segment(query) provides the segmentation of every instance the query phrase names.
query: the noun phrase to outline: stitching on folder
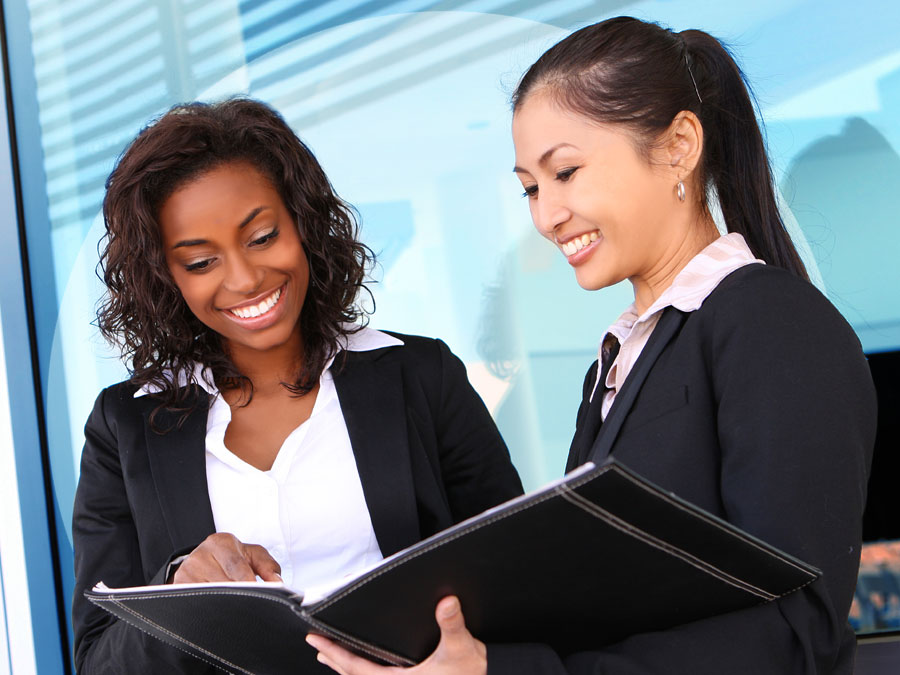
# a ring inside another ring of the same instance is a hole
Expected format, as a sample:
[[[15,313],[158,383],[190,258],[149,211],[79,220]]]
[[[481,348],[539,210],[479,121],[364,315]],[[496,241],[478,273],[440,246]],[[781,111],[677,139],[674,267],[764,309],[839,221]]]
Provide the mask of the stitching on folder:
[[[683,550],[659,539],[619,518],[573,491],[565,485],[559,485],[558,490],[560,495],[569,502],[617,529],[637,538],[651,546],[672,555],[705,572],[737,588],[767,600],[773,600],[778,596],[737,578]]]
[[[533,507],[557,496],[557,490],[552,490],[531,500],[525,501],[515,508],[504,511],[484,520],[477,521],[465,528],[461,528],[451,536],[438,540],[408,556],[403,557],[358,580],[333,596],[325,599],[314,607],[314,611],[324,610],[347,595],[371,581],[401,565],[411,561],[422,555],[459,538],[469,533]],[[571,482],[571,487],[578,487],[600,475],[606,473],[611,469],[618,469],[613,465],[598,468]]]
[[[407,658],[386,650],[382,649],[361,641],[357,638],[317,619],[307,612],[303,612],[302,617],[310,623],[311,627],[318,628],[324,632],[333,636],[363,651],[372,656],[375,656],[391,663],[395,661],[401,662],[394,665],[405,666],[415,666],[416,662]]]
[[[361,651],[389,662],[400,660],[405,665],[416,665],[413,661],[394,653],[362,641],[320,621],[305,612],[299,612],[301,617],[312,625],[331,632],[345,640]],[[138,612],[118,601],[114,595],[106,598],[95,598],[100,602],[110,602],[144,621],[177,640],[196,648],[230,666],[250,675],[251,673],[207,651],[187,640],[157,625]],[[139,600],[152,599],[165,599],[173,597],[190,597],[221,594],[218,590],[193,589],[181,592],[143,593],[139,596]],[[294,613],[298,613],[296,604],[277,596],[249,591],[229,590],[228,595],[249,597],[278,603],[284,605]],[[152,633],[129,621],[129,624],[154,637]],[[186,653],[196,656],[186,650],[182,649]]]
[[[223,664],[238,671],[247,675],[253,675],[253,673],[234,664],[205,649],[162,627],[120,602],[114,597],[110,597],[107,601],[115,605],[124,611],[152,626],[171,638],[177,642],[168,644],[191,656],[199,659],[209,664],[217,667]],[[124,617],[120,617],[130,625],[155,639],[160,639],[155,635],[137,624]],[[205,655],[215,660],[215,662],[209,660],[187,650],[182,647],[178,642],[189,645]]]
[[[702,519],[717,528],[738,536],[741,540],[768,555],[779,559],[792,566],[801,572],[810,577],[809,581],[802,584],[794,590],[804,587],[815,580],[815,576],[789,558],[780,554],[764,548],[751,538],[747,537],[743,532],[735,531],[725,527],[719,522],[708,516],[705,512],[689,509],[677,499],[673,499],[670,495],[660,490],[655,490],[640,482],[635,481],[634,484],[645,491],[662,498],[678,508]],[[624,475],[622,471],[618,471],[619,475]]]
[[[516,514],[523,510],[534,507],[559,494],[559,489],[548,492],[533,500],[524,502],[516,508],[498,514],[485,520],[476,522],[466,528],[462,528],[451,536],[439,540],[374,572],[358,580],[334,595],[313,606],[312,611],[324,610],[352,592],[380,576],[438,547],[446,544],[464,535],[498,521]],[[779,595],[763,591],[765,599],[776,599],[807,586],[815,580],[815,576],[789,559],[765,549],[751,539],[740,533],[725,527],[700,512],[691,511],[683,505],[663,492],[651,489],[639,482],[634,482],[648,492],[662,497],[682,510],[701,517],[710,524],[733,535],[737,535],[740,539],[766,554],[788,563],[807,575],[807,581]],[[613,470],[620,475],[628,475],[613,464],[588,473],[566,485],[566,489],[573,490],[598,476]]]
[[[325,599],[318,604],[314,606],[314,611],[324,610],[350,593],[365,585],[379,576],[432,550],[457,539],[469,533],[533,507],[557,496],[557,491],[552,490],[532,499],[524,501],[515,508],[504,511],[484,520],[477,521],[466,527],[460,529],[452,535],[434,542],[424,547],[412,554],[401,558],[356,581],[331,597]],[[611,469],[617,469],[616,465],[602,466],[574,480],[570,484],[573,488],[578,487],[600,475],[606,473]]]
[[[532,501],[525,502],[516,508],[496,515],[482,521],[474,523],[468,527],[462,528],[451,536],[439,540],[417,551],[413,554],[401,558],[360,579],[333,596],[325,599],[318,604],[312,606],[314,612],[325,609],[358,588],[362,587],[376,578],[401,565],[411,561],[427,552],[453,541],[470,532],[475,531],[495,522],[537,505],[557,495],[551,491]]]

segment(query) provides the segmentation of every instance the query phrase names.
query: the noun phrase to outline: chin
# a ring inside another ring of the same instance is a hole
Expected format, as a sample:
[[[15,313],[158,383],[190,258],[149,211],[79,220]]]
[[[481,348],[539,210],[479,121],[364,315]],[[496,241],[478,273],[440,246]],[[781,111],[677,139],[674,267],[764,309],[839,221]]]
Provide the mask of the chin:
[[[242,349],[264,352],[278,348],[291,340],[293,329],[280,325],[275,325],[263,331],[249,333],[245,332],[236,332],[231,330],[219,332],[225,342]]]
[[[576,281],[582,289],[590,291],[596,291],[613,285],[618,282],[586,273],[580,273],[576,270]]]

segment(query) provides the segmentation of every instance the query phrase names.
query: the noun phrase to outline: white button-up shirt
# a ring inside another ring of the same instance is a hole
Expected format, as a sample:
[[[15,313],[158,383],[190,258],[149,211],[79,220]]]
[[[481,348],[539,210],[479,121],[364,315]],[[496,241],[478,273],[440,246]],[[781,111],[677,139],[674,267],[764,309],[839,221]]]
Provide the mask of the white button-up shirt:
[[[210,502],[217,532],[233,533],[241,542],[262,545],[281,566],[281,574],[286,584],[300,590],[334,581],[365,568],[382,559],[364,496],[348,433],[330,369],[332,358],[320,377],[318,394],[310,417],[288,435],[268,472],[259,470],[233,454],[224,444],[225,431],[231,420],[231,410],[205,371],[199,367],[194,377],[214,398],[207,420],[206,447],[206,468]],[[401,340],[372,329],[366,328],[348,337],[345,350],[364,351],[404,344]]]

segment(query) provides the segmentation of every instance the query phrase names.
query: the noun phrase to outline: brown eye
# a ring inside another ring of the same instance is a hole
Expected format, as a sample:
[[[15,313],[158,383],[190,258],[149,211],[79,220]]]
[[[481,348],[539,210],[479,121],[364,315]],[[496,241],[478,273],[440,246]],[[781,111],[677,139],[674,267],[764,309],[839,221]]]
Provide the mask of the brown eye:
[[[185,265],[185,269],[190,272],[197,271],[201,271],[207,269],[212,262],[212,259],[206,259]]]
[[[251,241],[250,244],[252,246],[260,246],[265,244],[270,241],[274,240],[280,232],[276,229],[258,238]]]

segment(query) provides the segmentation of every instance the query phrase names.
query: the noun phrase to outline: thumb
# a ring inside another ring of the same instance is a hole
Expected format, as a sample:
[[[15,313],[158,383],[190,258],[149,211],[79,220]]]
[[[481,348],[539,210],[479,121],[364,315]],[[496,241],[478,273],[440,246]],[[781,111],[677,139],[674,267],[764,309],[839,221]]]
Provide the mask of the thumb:
[[[467,628],[458,598],[453,596],[449,596],[442,599],[437,605],[435,614],[441,633],[440,641],[436,651],[425,662],[432,661],[432,669],[423,669],[422,672],[475,673],[486,675],[487,671],[486,649],[484,644],[474,638]]]
[[[279,582],[283,581],[280,575],[281,569],[279,564],[268,552],[264,547],[257,545],[248,545],[244,544],[244,551],[249,563],[255,574],[265,581],[274,581]]]
[[[442,599],[437,605],[435,614],[441,633],[441,642],[458,639],[461,637],[468,637],[468,632],[466,628],[464,618],[458,598],[454,596],[449,596]]]

